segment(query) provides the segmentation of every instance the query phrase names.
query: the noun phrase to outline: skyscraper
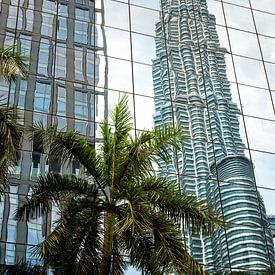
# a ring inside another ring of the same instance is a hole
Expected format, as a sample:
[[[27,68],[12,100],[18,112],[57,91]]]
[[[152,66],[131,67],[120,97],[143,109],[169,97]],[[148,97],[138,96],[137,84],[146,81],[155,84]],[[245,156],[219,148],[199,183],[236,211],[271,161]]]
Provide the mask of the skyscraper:
[[[116,102],[120,93],[127,93],[129,97],[129,106],[134,118],[136,131],[150,128],[153,124],[179,123],[188,136],[182,151],[177,153],[170,165],[161,167],[163,175],[178,180],[181,186],[189,193],[209,201],[232,222],[228,229],[218,231],[208,239],[191,233],[191,228],[185,232],[190,252],[196,259],[205,264],[207,270],[226,272],[230,270],[246,269],[263,269],[273,264],[274,252],[264,209],[270,214],[275,214],[274,202],[275,194],[274,182],[275,174],[275,111],[274,107],[275,91],[275,51],[275,6],[273,0],[200,0],[37,0],[0,0],[0,46],[16,44],[16,48],[24,54],[31,55],[29,79],[9,86],[0,82],[0,94],[5,97],[9,105],[18,107],[22,112],[25,125],[41,119],[48,124],[59,122],[59,129],[76,130],[85,135],[92,145],[95,141],[96,123],[103,119],[111,102]],[[19,222],[13,219],[13,212],[22,197],[29,193],[38,176],[51,169],[65,173],[81,173],[79,165],[75,163],[69,168],[61,168],[55,163],[50,164],[45,154],[25,140],[22,151],[18,156],[18,164],[4,202],[0,203],[0,263],[11,263],[22,258],[30,259],[35,263],[36,259],[30,256],[30,248],[41,240],[46,232],[50,231],[52,215],[48,219]],[[157,112],[153,121],[154,107]]]
[[[30,72],[28,80],[19,80],[14,84],[1,83],[0,93],[8,105],[18,108],[22,117],[21,123],[27,126],[41,120],[44,126],[55,125],[62,131],[76,131],[83,135],[93,147],[95,143],[95,119],[98,115],[98,103],[103,105],[101,111],[104,111],[106,92],[104,88],[104,79],[101,85],[101,89],[95,88],[99,83],[99,73],[100,67],[104,72],[104,62],[98,60],[100,53],[104,61],[104,35],[101,27],[95,27],[94,22],[101,16],[102,10],[95,7],[95,2],[91,0],[74,1],[26,0],[7,1],[3,0],[0,4],[0,24],[1,28],[0,41],[0,47],[16,44],[16,49],[25,55],[30,56]],[[18,156],[18,163],[11,180],[11,184],[4,201],[0,203],[0,227],[1,231],[0,256],[0,263],[14,264],[16,260],[29,260],[36,264],[36,260],[31,254],[31,248],[42,240],[45,235],[50,231],[52,218],[50,213],[47,217],[29,221],[16,221],[13,216],[14,211],[19,203],[20,199],[30,194],[37,178],[51,170],[61,173],[77,174],[81,173],[78,162],[73,162],[72,167],[62,167],[55,161],[50,162],[45,152],[33,144],[25,138],[22,144],[22,150]],[[98,37],[103,37],[100,44],[98,42]]]
[[[180,125],[187,136],[181,151],[171,153],[174,159],[167,165],[161,162],[160,173],[178,180],[179,184],[187,193],[208,201],[229,223],[229,228],[217,230],[210,238],[192,234],[192,228],[183,233],[187,236],[190,253],[210,271],[219,271],[226,267],[245,269],[267,269],[275,264],[274,247],[272,237],[268,225],[264,204],[256,187],[252,163],[245,155],[245,146],[241,140],[238,116],[240,112],[237,106],[232,100],[229,83],[226,72],[225,54],[228,50],[220,47],[219,40],[216,29],[214,15],[209,14],[206,0],[162,0],[162,19],[156,25],[156,58],[153,62],[153,74],[155,98],[155,125],[161,125],[169,123]]]

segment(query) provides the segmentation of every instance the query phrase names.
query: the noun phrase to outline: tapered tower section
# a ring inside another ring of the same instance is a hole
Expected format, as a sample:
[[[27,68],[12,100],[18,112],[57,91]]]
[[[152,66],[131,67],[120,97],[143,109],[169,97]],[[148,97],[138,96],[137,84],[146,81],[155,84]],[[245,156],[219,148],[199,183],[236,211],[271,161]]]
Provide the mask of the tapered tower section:
[[[274,264],[273,242],[270,232],[266,227],[266,215],[264,205],[260,196],[256,189],[252,164],[244,155],[245,146],[240,136],[239,113],[237,106],[232,100],[229,83],[226,73],[225,53],[228,51],[220,46],[215,24],[215,17],[208,12],[206,0],[162,0],[162,19],[156,25],[156,57],[153,61],[153,73],[155,97],[155,125],[161,125],[171,123],[179,124],[188,137],[184,143],[181,151],[173,155],[172,161],[168,165],[160,163],[159,173],[178,180],[183,189],[189,194],[195,195],[200,199],[206,199],[230,224],[226,230],[222,229],[217,230],[212,236],[207,237],[191,234],[191,227],[183,233],[187,235],[189,252],[200,262],[206,264],[206,269],[210,271],[219,271],[220,267],[258,269],[267,269]]]

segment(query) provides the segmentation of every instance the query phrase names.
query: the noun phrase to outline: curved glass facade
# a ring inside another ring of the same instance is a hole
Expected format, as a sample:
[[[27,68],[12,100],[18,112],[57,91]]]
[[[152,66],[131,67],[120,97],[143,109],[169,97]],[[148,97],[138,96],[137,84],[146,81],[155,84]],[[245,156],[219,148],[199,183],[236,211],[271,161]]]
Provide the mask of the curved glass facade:
[[[186,236],[189,251],[209,272],[226,274],[237,270],[253,274],[266,271],[271,274],[275,264],[274,238],[275,160],[275,110],[274,106],[275,86],[274,78],[275,68],[274,48],[275,44],[275,8],[272,0],[96,0],[39,0],[0,0],[0,46],[14,45],[24,54],[31,56],[29,79],[12,84],[0,83],[0,94],[9,106],[17,106],[23,117],[20,123],[28,125],[40,119],[46,125],[57,124],[61,131],[77,131],[85,137],[92,146],[97,146],[100,141],[98,133],[99,125],[123,92],[129,95],[129,107],[134,119],[133,134],[155,126],[170,123],[180,125],[187,136],[180,152],[170,152],[173,157],[170,164],[160,163],[156,172],[178,181],[183,190],[209,202],[230,222],[229,228],[216,230],[214,234],[208,237],[192,234],[192,227],[181,232]],[[37,263],[31,254],[31,248],[49,233],[56,216],[52,213],[42,219],[18,223],[13,217],[13,212],[24,196],[29,195],[38,176],[50,170],[78,175],[84,172],[76,161],[69,167],[60,167],[56,161],[48,162],[47,153],[25,140],[21,151],[18,155],[18,164],[12,177],[12,184],[0,206],[0,262],[11,264],[22,258]]]

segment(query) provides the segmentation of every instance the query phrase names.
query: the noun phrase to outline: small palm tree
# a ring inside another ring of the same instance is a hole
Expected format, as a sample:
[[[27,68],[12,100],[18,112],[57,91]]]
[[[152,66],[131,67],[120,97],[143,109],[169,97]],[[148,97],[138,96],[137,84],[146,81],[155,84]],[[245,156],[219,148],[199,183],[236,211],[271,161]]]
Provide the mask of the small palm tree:
[[[59,218],[55,228],[38,247],[38,251],[46,263],[52,267],[56,274],[84,274],[117,275],[122,274],[128,262],[146,274],[163,274],[167,272],[176,272],[180,274],[205,274],[201,266],[192,259],[185,248],[181,233],[173,223],[191,224],[194,232],[210,233],[216,225],[223,225],[223,221],[211,209],[204,201],[197,201],[195,197],[187,195],[180,191],[177,184],[155,174],[153,166],[159,157],[167,161],[170,155],[169,151],[171,147],[179,149],[182,144],[182,138],[179,128],[173,128],[169,126],[139,133],[138,137],[132,137],[130,132],[132,128],[131,117],[127,105],[127,98],[123,97],[111,114],[111,126],[104,122],[101,127],[102,143],[98,151],[75,133],[58,132],[55,126],[44,129],[42,125],[37,125],[32,128],[36,142],[43,141],[43,145],[48,146],[50,156],[61,159],[63,165],[76,158],[81,163],[89,176],[85,178],[50,173],[44,177],[40,177],[31,197],[26,199],[24,203],[16,212],[17,219],[32,218],[48,213],[55,204],[59,209]]]
[[[7,107],[4,103],[0,101],[0,193],[3,194],[4,189],[8,184],[8,173],[12,165],[16,163],[17,153],[20,147],[20,141],[22,132],[22,128],[17,124],[18,116],[15,110]],[[23,56],[18,53],[14,51],[14,47],[0,48],[0,80],[5,80],[9,82],[14,81],[18,75],[23,78],[26,78],[28,73],[26,61],[28,60],[28,57]]]

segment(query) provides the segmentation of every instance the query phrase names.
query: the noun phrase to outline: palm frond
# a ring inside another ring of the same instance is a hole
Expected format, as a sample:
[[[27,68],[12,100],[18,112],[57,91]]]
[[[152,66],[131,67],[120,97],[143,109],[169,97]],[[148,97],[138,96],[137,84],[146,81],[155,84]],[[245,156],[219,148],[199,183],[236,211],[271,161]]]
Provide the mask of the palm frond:
[[[13,265],[0,264],[0,274],[5,275],[40,275],[44,274],[46,275],[47,273],[43,268],[43,267],[38,265],[34,265],[30,262],[24,262],[22,261],[18,263]]]
[[[124,139],[132,129],[132,119],[129,108],[128,107],[128,97],[124,94],[116,106],[113,112],[111,112],[111,122],[114,126],[114,133],[117,139],[118,144],[120,140],[120,139]]]
[[[155,207],[159,208],[171,218],[179,221],[179,223],[182,218],[187,229],[190,225],[194,233],[198,233],[211,234],[215,228],[219,226],[224,227],[226,224],[224,220],[217,214],[207,202],[203,200],[198,200],[194,195],[188,195],[180,190],[179,190],[177,182],[173,181],[168,181],[167,179],[159,177],[152,177],[145,180],[142,185],[143,192],[145,192],[150,198]]]
[[[49,173],[44,177],[41,176],[38,180],[37,185],[33,188],[33,192],[31,198],[26,198],[26,199],[22,206],[17,209],[15,215],[17,219],[22,219],[25,217],[28,219],[32,218],[36,218],[42,215],[47,213],[50,209],[53,203],[58,204],[63,200],[71,197],[72,196],[83,195],[88,194],[91,198],[93,197],[97,198],[98,189],[94,185],[89,183],[85,180],[74,176],[62,176],[58,174]]]
[[[28,66],[26,62],[30,59],[29,58],[25,56],[23,56],[19,53],[14,50],[14,46],[9,46],[11,47],[4,48],[0,48],[0,80],[4,79],[8,81],[8,82],[13,81],[15,81],[18,76],[24,79],[26,79],[28,75]]]
[[[145,232],[141,235],[136,232],[133,235],[130,229],[124,233],[125,242],[126,246],[126,250],[128,254],[130,259],[130,263],[139,270],[143,271],[143,274],[149,275],[153,274],[154,275],[162,275],[160,263],[158,260],[153,260],[153,256],[155,252],[155,247],[153,238],[151,234],[146,234]]]
[[[141,132],[135,137],[131,136],[131,118],[126,97],[124,95],[111,115],[111,126],[106,122],[101,125],[102,139],[102,144],[98,153],[82,138],[75,133],[58,132],[55,126],[44,128],[42,124],[31,127],[33,141],[42,144],[44,152],[49,153],[51,158],[59,158],[63,165],[67,164],[76,159],[85,167],[90,176],[91,183],[75,177],[52,174],[40,178],[37,185],[34,189],[31,198],[26,200],[16,213],[17,218],[28,217],[36,217],[49,211],[54,202],[59,208],[59,216],[54,230],[38,247],[38,252],[47,264],[54,268],[56,274],[106,274],[121,275],[127,263],[123,253],[128,254],[131,263],[146,274],[158,275],[168,273],[201,275],[205,274],[202,268],[192,258],[185,249],[182,235],[177,226],[183,221],[185,226],[195,232],[211,233],[216,226],[223,226],[224,222],[219,217],[205,201],[198,201],[194,196],[190,196],[180,191],[177,183],[157,176],[152,166],[161,158],[168,163],[172,155],[182,149],[184,137],[179,127],[174,127],[170,124],[147,132]]]
[[[148,257],[150,254],[150,259],[142,258],[141,256],[137,258],[135,264],[140,267],[144,264],[143,268],[148,269],[150,266],[150,272],[153,274],[162,274],[168,271],[191,274],[204,274],[203,269],[192,258],[187,252],[184,247],[183,240],[179,231],[166,215],[160,212],[153,211],[146,197],[141,190],[137,192],[136,187],[128,191],[127,202],[119,208],[121,209],[119,222],[117,226],[117,232],[128,238],[127,233],[131,231],[131,235],[140,236],[143,240],[145,236],[151,237],[151,252],[148,252]],[[132,247],[128,246],[128,251],[133,258],[136,254],[134,250],[139,247]],[[136,242],[140,245],[145,243],[139,243],[137,239]],[[150,245],[148,241],[144,244]],[[152,264],[155,262],[159,264]]]
[[[22,133],[22,128],[17,122],[18,116],[15,110],[5,107],[2,105],[0,105],[0,156],[2,156],[8,154],[9,156],[9,160],[15,162],[16,160],[16,152],[19,150]]]
[[[46,128],[43,126],[42,122],[38,122],[29,128],[30,134],[30,139],[35,143],[37,147],[41,149],[46,147],[49,154],[49,157],[58,161],[63,165],[70,163],[75,159],[79,161],[83,165],[87,171],[89,175],[91,175],[94,181],[101,190],[106,197],[105,187],[106,183],[102,176],[102,168],[100,165],[100,159],[97,155],[94,148],[87,144],[84,138],[80,137],[77,133],[73,132],[58,132],[56,126],[50,126]]]
[[[202,267],[190,256],[186,250],[185,250],[180,232],[175,228],[174,224],[169,220],[161,213],[153,213],[151,217],[152,226],[153,230],[153,235],[155,246],[155,253],[152,260],[158,260],[166,271],[175,271],[180,274],[184,273],[196,275],[204,275],[205,273]]]
[[[19,118],[15,110],[8,108],[0,103],[0,194],[3,194],[5,188],[7,188],[9,183],[8,178],[9,173],[12,169],[13,165],[15,165],[17,160],[17,153],[20,148],[20,145],[22,133],[22,128],[18,125],[17,120]]]
[[[75,200],[71,199],[61,211],[61,217],[58,224],[51,234],[39,245],[39,250],[47,264],[55,267],[56,274],[66,274],[70,273],[77,274],[97,274],[96,271],[99,267],[100,261],[102,225],[102,220],[101,207],[86,200]]]
[[[159,126],[154,129],[154,139],[149,140],[149,148],[151,148],[153,152],[157,154],[157,156],[164,160],[166,162],[170,160],[171,158],[171,154],[169,151],[174,150],[172,149],[180,150],[183,144],[185,137],[185,136],[182,132],[179,126],[174,126],[171,124],[166,124],[161,127]]]
[[[172,125],[167,125],[162,128],[157,128],[152,132],[142,132],[133,140],[129,142],[124,144],[125,149],[120,162],[117,170],[118,178],[118,182],[124,178],[127,180],[131,174],[132,178],[143,176],[144,177],[154,174],[153,163],[157,161],[160,156],[167,163],[170,159],[172,154],[171,153],[172,148],[180,149],[181,148],[184,137],[178,127],[173,128]]]
[[[35,149],[36,147],[39,151],[43,151],[47,154],[50,150],[51,145],[54,140],[58,134],[57,127],[57,125],[50,125],[46,127],[44,126],[42,121],[37,121],[32,125],[27,128],[27,129],[29,133],[29,139],[33,142]]]

